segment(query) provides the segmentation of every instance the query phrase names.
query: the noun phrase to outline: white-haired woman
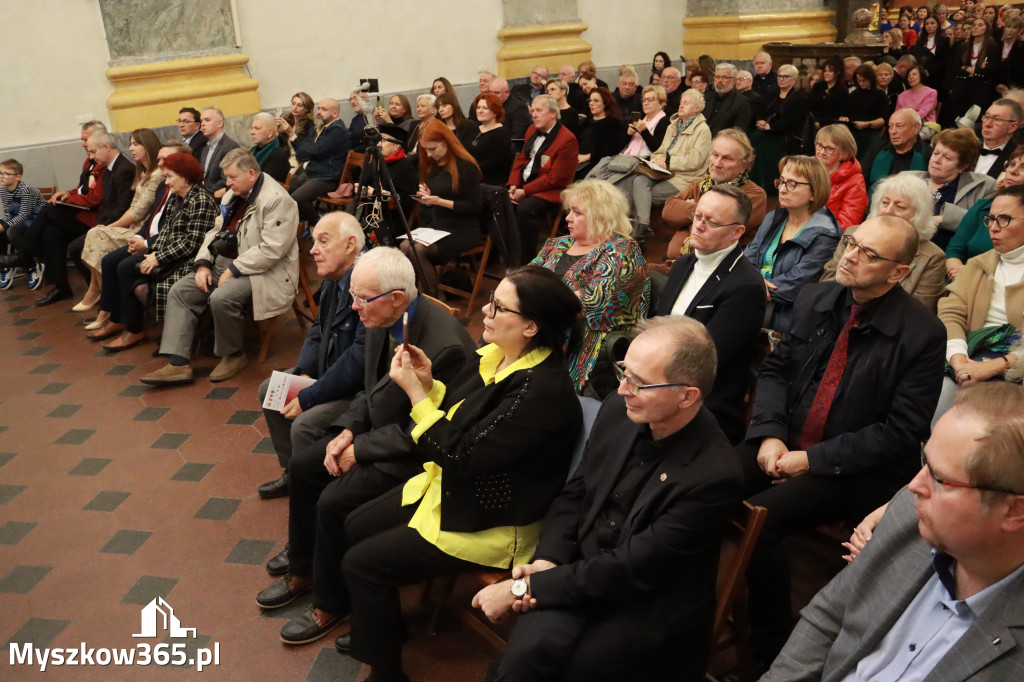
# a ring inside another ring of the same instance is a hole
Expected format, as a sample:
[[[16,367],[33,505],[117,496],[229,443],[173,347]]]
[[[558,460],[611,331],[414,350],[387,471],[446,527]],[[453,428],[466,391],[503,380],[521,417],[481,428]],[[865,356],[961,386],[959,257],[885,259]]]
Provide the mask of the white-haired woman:
[[[910,273],[900,282],[903,288],[934,312],[944,287],[945,275],[945,256],[942,250],[930,240],[937,228],[931,214],[934,200],[926,181],[910,172],[903,172],[889,177],[877,184],[872,196],[869,218],[881,215],[891,215],[903,218],[912,224],[919,234],[918,250],[910,266]],[[821,281],[834,281],[837,268],[845,247],[840,243],[832,259],[826,265]],[[854,234],[859,226],[855,225],[846,229],[846,234]]]

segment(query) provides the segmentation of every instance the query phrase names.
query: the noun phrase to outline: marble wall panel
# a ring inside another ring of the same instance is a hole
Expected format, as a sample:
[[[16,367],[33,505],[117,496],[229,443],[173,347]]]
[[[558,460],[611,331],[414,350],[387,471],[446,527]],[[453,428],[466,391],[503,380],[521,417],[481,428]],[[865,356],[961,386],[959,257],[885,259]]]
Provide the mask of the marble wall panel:
[[[579,22],[579,12],[576,0],[502,0],[502,5],[504,17],[504,24],[506,28],[526,26]]]
[[[234,27],[229,0],[98,0],[101,11],[112,63],[116,65],[229,52],[234,50]]]
[[[746,14],[774,14],[788,12],[818,11],[822,9],[821,0],[688,0],[687,7],[688,16],[708,16]]]

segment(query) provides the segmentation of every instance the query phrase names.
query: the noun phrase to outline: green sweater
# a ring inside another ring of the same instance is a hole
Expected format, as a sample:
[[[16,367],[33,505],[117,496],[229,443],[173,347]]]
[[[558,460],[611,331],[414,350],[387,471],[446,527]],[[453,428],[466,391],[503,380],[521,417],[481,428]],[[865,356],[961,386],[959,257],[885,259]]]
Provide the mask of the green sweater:
[[[993,198],[985,198],[977,201],[965,215],[946,249],[946,258],[955,258],[965,263],[969,259],[992,249],[993,245],[988,229],[983,225],[983,219],[988,213],[993,202]]]

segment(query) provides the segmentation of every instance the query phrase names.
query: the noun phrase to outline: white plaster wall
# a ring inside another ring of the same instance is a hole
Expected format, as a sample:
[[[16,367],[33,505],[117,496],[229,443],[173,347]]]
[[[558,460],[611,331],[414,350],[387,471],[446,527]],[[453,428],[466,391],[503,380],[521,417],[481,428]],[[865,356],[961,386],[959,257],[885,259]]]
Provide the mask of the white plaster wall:
[[[685,0],[645,0],[630,2],[619,0],[578,0],[580,19],[590,28],[582,34],[582,38],[593,45],[592,58],[599,68],[627,63],[650,64],[656,51],[666,51],[675,65],[682,49],[682,24],[687,4]]]

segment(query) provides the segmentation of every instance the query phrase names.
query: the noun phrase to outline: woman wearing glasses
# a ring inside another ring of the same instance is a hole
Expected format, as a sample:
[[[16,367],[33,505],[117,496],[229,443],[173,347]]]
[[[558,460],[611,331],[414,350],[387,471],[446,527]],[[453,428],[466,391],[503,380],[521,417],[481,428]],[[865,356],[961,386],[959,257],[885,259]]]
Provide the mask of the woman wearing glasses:
[[[993,249],[989,231],[984,223],[984,219],[989,213],[993,199],[987,196],[978,200],[967,212],[946,249],[946,273],[949,280],[954,281],[969,259]],[[998,186],[1002,188],[1024,185],[1024,146],[1020,146],[1005,164],[1005,172]]]
[[[925,181],[907,171],[886,178],[877,185],[872,195],[870,218],[882,215],[893,215],[907,220],[915,229],[919,236],[918,250],[910,266],[910,271],[900,283],[903,289],[916,298],[930,310],[935,313],[938,300],[945,288],[945,253],[930,240],[936,229],[931,213],[933,198]],[[826,264],[821,281],[834,281],[839,262],[846,249],[841,241],[831,260]],[[869,252],[860,250],[860,258],[866,262],[872,262],[873,258]],[[846,230],[845,235],[854,235],[859,225],[853,225]]]
[[[573,184],[561,194],[570,235],[548,239],[533,262],[558,274],[582,302],[585,323],[579,349],[569,356],[569,369],[577,392],[602,398],[616,387],[611,371],[594,371],[610,332],[631,329],[647,315],[650,298],[650,284],[647,264],[636,241],[632,239],[625,199],[608,181],[589,179]]]
[[[860,223],[868,206],[868,198],[862,168],[857,158],[857,143],[846,125],[833,124],[821,128],[816,135],[815,144],[815,156],[826,168],[829,173],[831,186],[827,207],[833,214],[843,230]]]
[[[831,187],[828,172],[817,158],[804,156],[786,156],[779,163],[780,174],[777,180],[779,208],[768,214],[751,243],[746,247],[744,254],[751,263],[760,270],[765,280],[766,294],[769,303],[765,327],[781,333],[789,330],[791,307],[801,287],[806,283],[818,281],[842,234],[836,218],[826,206]]]
[[[350,646],[351,656],[372,666],[372,679],[407,679],[402,671],[401,652],[404,631],[398,587],[449,574],[487,567],[505,569],[531,560],[538,538],[541,519],[567,479],[572,450],[582,425],[581,410],[566,369],[563,344],[581,308],[578,300],[556,274],[534,265],[511,270],[484,307],[484,345],[465,369],[447,386],[432,378],[430,360],[415,346],[397,349],[389,375],[410,397],[414,427],[411,434],[425,471],[403,485],[351,512],[345,527],[352,546],[344,558],[343,571],[352,601],[351,634],[339,639],[339,646]]]
[[[1022,325],[1024,321],[1024,184],[998,190],[983,220],[991,236],[993,249],[969,260],[956,279],[948,288],[949,295],[939,301],[938,316],[947,328],[947,372],[932,426],[952,404],[959,387],[985,381],[1003,379],[1024,353],[1010,352],[1020,342]]]

